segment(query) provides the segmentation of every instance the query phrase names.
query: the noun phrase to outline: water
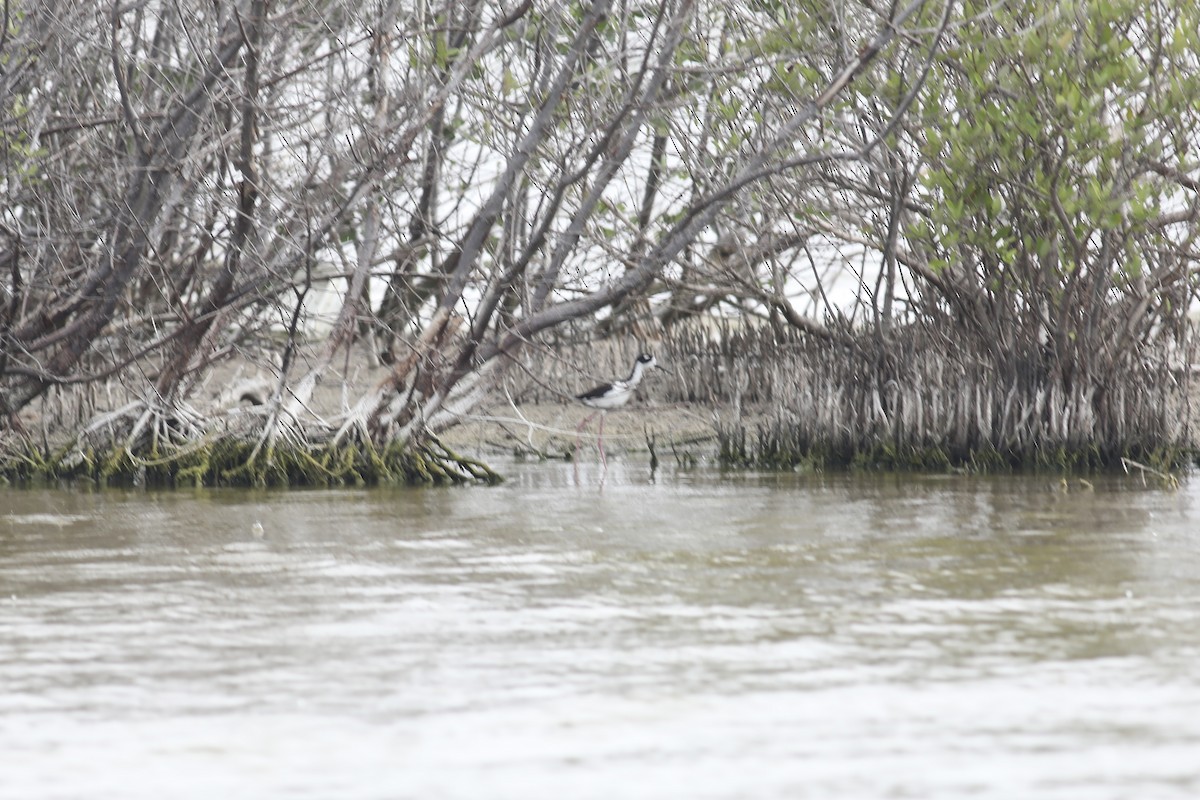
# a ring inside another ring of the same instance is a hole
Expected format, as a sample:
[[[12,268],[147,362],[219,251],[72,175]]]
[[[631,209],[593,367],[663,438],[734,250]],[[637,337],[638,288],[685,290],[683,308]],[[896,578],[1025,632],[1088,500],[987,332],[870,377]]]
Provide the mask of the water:
[[[0,798],[930,798],[1191,798],[1200,795],[1200,498],[1195,480],[1174,493],[1116,477],[1063,491],[1047,478],[723,475],[707,470],[660,474],[653,484],[638,463],[614,464],[601,490],[590,466],[576,482],[569,465],[503,465],[511,480],[500,488],[288,492],[0,490]]]

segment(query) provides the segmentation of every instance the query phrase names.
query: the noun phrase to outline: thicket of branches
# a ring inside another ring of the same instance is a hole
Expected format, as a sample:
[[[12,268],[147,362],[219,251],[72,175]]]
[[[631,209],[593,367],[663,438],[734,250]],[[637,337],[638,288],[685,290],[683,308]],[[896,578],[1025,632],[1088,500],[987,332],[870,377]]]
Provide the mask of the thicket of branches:
[[[156,429],[177,443],[201,436],[212,421],[189,411],[188,400],[207,370],[233,352],[260,354],[277,371],[278,388],[254,423],[264,445],[299,431],[313,386],[342,347],[366,337],[390,364],[389,376],[323,432],[339,441],[414,443],[481,401],[521,352],[552,332],[643,337],[707,312],[752,316],[832,342],[875,340],[868,366],[883,384],[904,350],[888,344],[901,326],[935,327],[1004,386],[1050,382],[1099,398],[1113,379],[1163,371],[1188,339],[1187,312],[1195,298],[1200,11],[1184,0],[1151,3],[916,0],[909,4],[671,0],[577,2],[197,0],[0,0],[0,193],[0,425],[20,427],[20,413],[49,391],[119,382],[134,399],[120,410],[134,444]],[[294,348],[320,333],[316,361],[297,369]]]

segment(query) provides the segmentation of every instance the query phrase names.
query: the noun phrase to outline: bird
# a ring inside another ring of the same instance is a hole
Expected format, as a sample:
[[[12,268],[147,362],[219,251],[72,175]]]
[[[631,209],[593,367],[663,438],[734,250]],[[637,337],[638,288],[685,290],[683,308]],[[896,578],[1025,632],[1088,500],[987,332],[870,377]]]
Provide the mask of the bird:
[[[629,378],[600,385],[580,394],[575,395],[575,399],[585,406],[597,410],[585,418],[577,428],[576,449],[576,463],[578,455],[580,434],[583,429],[598,413],[601,417],[598,438],[599,450],[602,464],[607,467],[603,443],[603,434],[606,411],[620,408],[628,403],[648,369],[660,368],[655,357],[647,353],[640,353],[635,360]]]

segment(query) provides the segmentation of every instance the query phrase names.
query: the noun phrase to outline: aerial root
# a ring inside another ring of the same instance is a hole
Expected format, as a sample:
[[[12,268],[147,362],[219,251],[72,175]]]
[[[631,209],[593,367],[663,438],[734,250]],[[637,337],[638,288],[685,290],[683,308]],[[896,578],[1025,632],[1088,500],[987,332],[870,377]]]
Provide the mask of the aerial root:
[[[311,442],[300,433],[291,429],[264,447],[259,437],[242,434],[210,434],[195,440],[179,442],[173,437],[156,439],[151,433],[153,426],[148,420],[136,441],[125,438],[105,443],[76,441],[67,449],[51,454],[29,442],[7,442],[0,456],[0,479],[15,481],[62,480],[89,480],[102,485],[287,486],[495,484],[501,481],[500,475],[481,462],[459,454],[433,436],[406,447],[394,443],[381,447],[369,442]]]
[[[206,421],[190,407],[153,396],[134,401],[98,416],[57,451],[35,444],[30,437],[5,437],[0,448],[0,480],[20,481],[53,480],[89,480],[102,485],[286,486],[394,485],[498,483],[502,478],[484,463],[457,453],[431,434],[420,434],[413,442],[378,444],[351,423],[335,435],[327,428],[306,428],[277,407],[264,413],[240,413]]]

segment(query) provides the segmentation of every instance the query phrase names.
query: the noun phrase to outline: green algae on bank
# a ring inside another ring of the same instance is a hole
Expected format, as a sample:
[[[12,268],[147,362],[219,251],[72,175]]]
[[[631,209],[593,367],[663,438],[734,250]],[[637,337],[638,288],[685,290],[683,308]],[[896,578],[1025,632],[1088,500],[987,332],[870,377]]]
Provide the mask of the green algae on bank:
[[[323,487],[353,485],[442,485],[472,483],[497,484],[503,478],[481,461],[460,454],[433,437],[418,446],[407,448],[391,445],[380,448],[361,444],[280,445],[260,450],[258,440],[224,437],[166,449],[141,452],[118,446],[103,448],[90,447],[51,453],[30,443],[6,449],[0,458],[0,480],[16,483],[52,481],[89,481],[102,485],[305,487]]]
[[[1001,449],[986,443],[971,447],[958,447],[945,444],[900,444],[890,441],[819,440],[805,436],[798,428],[775,419],[747,423],[739,422],[717,426],[718,460],[727,467],[782,470],[846,469],[876,471],[1004,473],[1027,471],[1046,471],[1062,473],[1129,470],[1132,466],[1158,475],[1186,469],[1197,463],[1200,455],[1194,450],[1178,445],[1149,448],[1132,446],[1118,450],[1103,447],[1091,441],[1072,447],[1064,445]]]

